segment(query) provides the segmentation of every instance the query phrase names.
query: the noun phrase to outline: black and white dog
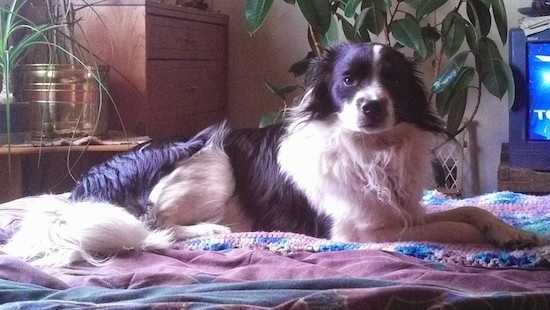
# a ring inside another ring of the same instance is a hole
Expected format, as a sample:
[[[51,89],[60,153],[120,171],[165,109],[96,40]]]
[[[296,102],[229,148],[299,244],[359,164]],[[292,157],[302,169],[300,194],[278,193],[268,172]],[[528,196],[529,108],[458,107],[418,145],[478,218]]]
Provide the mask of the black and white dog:
[[[405,240],[477,243],[489,242],[502,247],[522,247],[535,245],[539,242],[534,234],[514,228],[487,212],[475,207],[467,207],[427,215],[419,202],[431,172],[430,165],[434,136],[446,134],[443,124],[431,109],[413,63],[392,47],[376,44],[341,44],[330,49],[312,63],[308,74],[309,88],[298,105],[283,122],[266,128],[232,130],[223,124],[209,128],[189,139],[149,142],[91,169],[79,182],[71,194],[69,204],[52,196],[39,198],[51,201],[51,206],[35,207],[22,222],[21,229],[2,250],[40,264],[62,264],[83,258],[97,264],[96,254],[113,254],[124,249],[162,249],[170,246],[173,241],[212,234],[242,231],[290,231],[341,241],[374,242]]]

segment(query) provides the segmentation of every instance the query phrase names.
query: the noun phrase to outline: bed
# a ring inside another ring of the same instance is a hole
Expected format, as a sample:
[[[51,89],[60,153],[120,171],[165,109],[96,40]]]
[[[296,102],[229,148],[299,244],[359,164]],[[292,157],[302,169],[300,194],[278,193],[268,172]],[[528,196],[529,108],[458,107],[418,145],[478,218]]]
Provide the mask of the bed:
[[[2,309],[75,309],[90,308],[113,309],[181,309],[185,308],[214,309],[224,308],[331,309],[550,309],[550,246],[522,250],[506,251],[487,246],[467,244],[457,245],[405,242],[374,244],[338,243],[297,234],[278,232],[247,232],[200,238],[180,242],[172,249],[154,252],[127,251],[119,254],[107,264],[95,267],[84,263],[78,263],[61,268],[36,268],[16,258],[0,252],[0,304]],[[465,199],[453,199],[435,191],[425,191],[423,202],[429,212],[466,205],[476,205],[491,211],[509,223],[537,233],[543,238],[550,235],[550,196],[533,196],[509,192],[498,192]],[[19,220],[25,211],[16,200],[0,205],[0,245],[17,229]],[[40,207],[38,197],[37,202],[33,207]]]

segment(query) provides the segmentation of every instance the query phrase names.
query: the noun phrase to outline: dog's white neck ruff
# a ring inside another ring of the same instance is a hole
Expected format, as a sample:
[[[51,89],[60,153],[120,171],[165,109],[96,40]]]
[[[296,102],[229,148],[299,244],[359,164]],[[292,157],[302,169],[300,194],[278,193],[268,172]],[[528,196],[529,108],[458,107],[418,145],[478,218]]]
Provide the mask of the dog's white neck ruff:
[[[430,166],[430,152],[433,138],[430,133],[423,131],[408,123],[401,123],[382,133],[370,135],[349,130],[340,125],[336,115],[331,120],[296,122],[288,128],[293,133],[288,135],[282,140],[278,154],[278,161],[282,170],[306,195],[312,206],[319,212],[327,215],[334,221],[330,237],[334,240],[343,240],[366,241],[365,237],[368,233],[382,227],[405,227],[422,220],[424,212],[420,204],[421,195],[431,171]]]

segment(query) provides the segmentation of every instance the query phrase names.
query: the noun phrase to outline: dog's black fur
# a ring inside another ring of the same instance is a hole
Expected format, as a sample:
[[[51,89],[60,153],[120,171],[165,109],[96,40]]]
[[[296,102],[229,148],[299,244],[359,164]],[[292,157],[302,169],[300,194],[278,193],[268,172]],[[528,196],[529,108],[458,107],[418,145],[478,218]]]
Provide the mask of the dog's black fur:
[[[391,47],[378,44],[341,44],[330,49],[312,63],[307,78],[308,88],[300,102],[282,122],[263,128],[231,130],[225,123],[213,126],[187,139],[156,140],[148,142],[93,168],[81,178],[71,194],[69,202],[51,195],[42,197],[45,208],[32,208],[8,243],[0,247],[2,251],[42,265],[62,265],[81,259],[97,265],[105,262],[95,254],[111,256],[125,249],[154,250],[170,248],[175,241],[214,234],[254,230],[294,232],[346,242],[385,242],[401,240],[452,243],[491,243],[500,247],[517,248],[541,244],[536,235],[509,225],[483,209],[467,207],[428,213],[420,203],[422,191],[430,176],[430,161],[434,135],[448,136],[442,122],[432,111],[416,72],[416,65]]]
[[[307,199],[280,170],[275,155],[278,151],[279,141],[292,130],[292,121],[285,120],[268,128],[231,130],[222,140],[224,150],[229,157],[235,175],[238,197],[247,215],[253,219],[253,229],[270,230],[287,230],[322,237],[329,237],[330,219],[312,210]],[[421,129],[439,134],[447,134],[441,120],[432,112],[426,98],[422,84],[417,75],[415,64],[393,49],[384,49],[392,61],[382,62],[379,68],[372,67],[374,61],[363,45],[341,44],[325,52],[323,56],[311,62],[306,82],[312,91],[310,103],[300,112],[303,121],[324,120],[341,111],[343,102],[351,100],[356,90],[374,79],[374,71],[380,70],[381,83],[393,97],[396,123],[408,122]],[[178,163],[200,151],[220,128],[213,126],[188,139],[158,140],[148,142],[93,168],[81,178],[71,194],[71,199],[76,201],[90,199],[112,203],[125,208],[132,214],[150,223],[154,220],[148,196],[157,182],[172,171]],[[364,127],[377,127],[377,120],[385,116],[372,116],[382,113],[385,102],[372,102],[365,109]],[[347,77],[353,85],[344,85],[338,82]]]

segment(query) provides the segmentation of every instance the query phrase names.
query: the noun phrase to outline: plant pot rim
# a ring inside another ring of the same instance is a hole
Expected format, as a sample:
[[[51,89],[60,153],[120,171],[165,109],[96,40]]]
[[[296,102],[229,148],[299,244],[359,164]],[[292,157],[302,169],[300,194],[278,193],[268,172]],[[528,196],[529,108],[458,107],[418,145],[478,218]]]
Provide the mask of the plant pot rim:
[[[69,64],[61,64],[35,63],[33,64],[27,64],[21,65],[22,71],[26,72],[41,71],[72,71],[76,72],[89,71],[98,71],[103,74],[109,71],[110,67],[109,65],[91,65]]]
[[[11,102],[10,105],[15,105],[28,104],[28,102],[24,101],[13,101],[15,102]],[[5,106],[8,105],[2,102],[0,102],[0,106]]]
[[[32,63],[30,64],[23,64],[19,66],[24,67],[57,67],[78,68],[107,68],[111,66],[107,65],[91,65],[73,64],[69,64],[49,63]]]

